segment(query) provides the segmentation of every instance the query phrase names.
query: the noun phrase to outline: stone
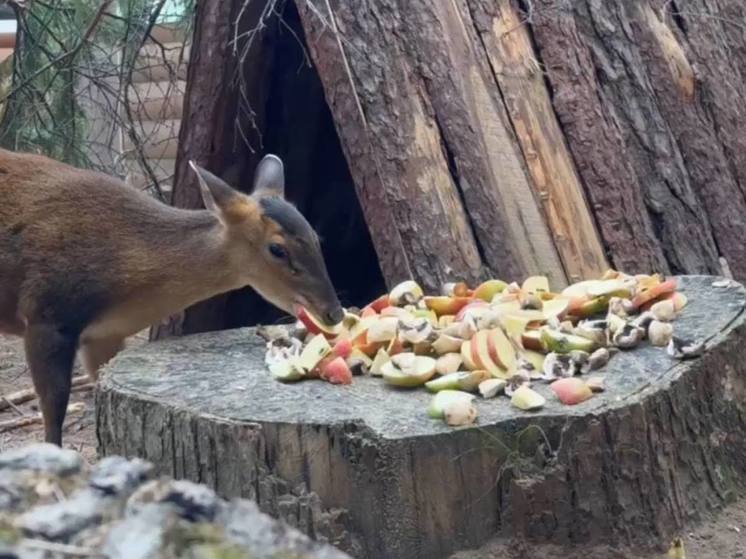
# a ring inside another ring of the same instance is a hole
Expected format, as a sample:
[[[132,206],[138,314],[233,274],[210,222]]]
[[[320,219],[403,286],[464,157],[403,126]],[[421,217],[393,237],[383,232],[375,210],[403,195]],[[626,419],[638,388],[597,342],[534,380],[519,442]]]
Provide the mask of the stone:
[[[123,493],[130,493],[143,482],[151,478],[153,470],[152,465],[140,459],[128,460],[119,456],[112,456],[104,458],[96,465],[91,474],[89,481],[90,486],[108,495],[117,495]]]
[[[11,450],[0,454],[0,470],[30,470],[59,475],[67,475],[79,472],[83,463],[82,458],[72,450],[64,449],[48,443],[39,443],[29,446]]]
[[[314,541],[293,528],[260,512],[255,504],[238,499],[225,502],[206,486],[166,477],[151,479],[153,465],[140,459],[128,460],[118,456],[109,457],[92,467],[80,467],[72,474],[71,468],[54,466],[45,469],[63,473],[40,475],[39,460],[29,460],[25,469],[15,457],[34,455],[38,449],[26,448],[0,454],[0,463],[13,463],[13,470],[8,473],[0,472],[0,487],[4,486],[8,477],[13,477],[13,486],[19,495],[0,515],[0,559],[47,559],[51,557],[106,557],[110,559],[266,559],[351,559],[348,555],[326,544]],[[37,494],[40,483],[56,487],[57,491],[49,497],[60,501],[51,502]],[[76,463],[79,456],[70,450],[64,456]]]

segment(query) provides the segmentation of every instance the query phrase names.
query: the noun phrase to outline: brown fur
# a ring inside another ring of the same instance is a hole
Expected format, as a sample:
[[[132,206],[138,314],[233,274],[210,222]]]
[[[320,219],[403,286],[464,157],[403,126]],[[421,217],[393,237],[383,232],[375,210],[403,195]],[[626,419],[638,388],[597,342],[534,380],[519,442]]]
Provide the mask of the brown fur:
[[[61,429],[69,394],[70,375],[76,349],[80,349],[85,368],[95,379],[98,369],[121,349],[124,339],[163,318],[218,293],[250,285],[276,305],[291,313],[300,302],[317,314],[339,316],[339,302],[330,283],[319,250],[314,253],[316,262],[305,268],[317,277],[304,277],[289,262],[308,257],[305,251],[318,240],[288,235],[277,222],[265,216],[260,203],[261,196],[283,194],[282,164],[275,158],[267,164],[254,196],[244,196],[204,170],[198,170],[208,211],[189,211],[169,207],[103,174],[77,169],[41,156],[0,151],[0,331],[25,337],[28,362],[44,413],[46,441],[61,444]],[[271,242],[285,246],[290,256],[287,262],[273,258],[266,248]]]

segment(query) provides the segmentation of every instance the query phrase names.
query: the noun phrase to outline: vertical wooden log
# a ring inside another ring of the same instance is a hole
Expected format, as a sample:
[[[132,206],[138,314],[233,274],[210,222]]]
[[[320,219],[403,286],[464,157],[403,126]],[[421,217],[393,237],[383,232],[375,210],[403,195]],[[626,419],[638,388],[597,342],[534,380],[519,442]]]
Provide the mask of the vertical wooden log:
[[[746,171],[746,118],[741,110],[733,110],[730,106],[740,105],[743,109],[746,99],[742,91],[746,84],[741,77],[737,63],[734,59],[733,76],[722,75],[722,80],[713,81],[711,74],[719,69],[722,73],[725,48],[711,50],[710,59],[717,53],[721,59],[719,64],[703,64],[695,60],[695,64],[702,69],[697,77],[690,59],[692,51],[687,33],[674,34],[675,21],[672,17],[665,21],[658,7],[646,2],[640,2],[634,15],[634,31],[658,107],[673,133],[692,187],[708,217],[718,252],[727,260],[734,275],[740,279],[746,278],[746,188],[746,182],[739,181],[739,171]],[[728,112],[726,128],[721,127],[708,103],[708,97],[721,99],[729,106],[719,109]],[[733,142],[737,147],[740,143],[742,152],[732,152]],[[737,131],[739,124],[743,128],[739,135]],[[737,82],[741,91],[736,89]]]
[[[467,9],[460,3],[379,0],[351,4],[334,1],[313,4],[296,1],[314,60],[344,148],[381,263],[383,273],[390,283],[411,274],[430,290],[457,276],[473,282],[492,274],[516,279],[529,273],[547,273],[556,285],[565,284],[564,270],[532,192],[491,70]]]
[[[720,273],[718,248],[709,218],[688,169],[674,129],[659,105],[641,46],[636,41],[635,28],[639,23],[639,6],[648,0],[601,2],[587,1],[539,0],[532,3],[531,28],[554,93],[554,105],[596,214],[602,237],[609,248],[614,266],[631,271],[654,270],[695,273]]]
[[[529,30],[511,0],[467,0],[475,18],[474,22],[482,40],[531,176],[530,184],[541,203],[566,272],[573,281],[597,277],[608,268],[608,263],[578,175],[557,119],[532,45]]]
[[[172,203],[177,207],[200,209],[203,205],[197,181],[187,162],[192,160],[224,178],[237,187],[250,186],[250,177],[261,153],[261,135],[268,84],[266,77],[271,65],[271,53],[264,48],[261,38],[255,41],[249,54],[250,61],[239,60],[241,47],[246,38],[235,41],[236,35],[247,29],[257,27],[263,8],[259,3],[252,3],[247,10],[240,11],[240,2],[198,2],[184,104],[184,111],[180,133]],[[225,327],[229,308],[233,306],[236,293],[244,297],[258,297],[244,289],[238,292],[223,294],[197,304],[152,329],[151,339],[219,329]],[[244,63],[242,68],[245,87],[241,92],[236,80],[236,66]],[[248,142],[254,149],[253,154],[243,142]],[[236,129],[237,122],[241,130],[238,139]]]

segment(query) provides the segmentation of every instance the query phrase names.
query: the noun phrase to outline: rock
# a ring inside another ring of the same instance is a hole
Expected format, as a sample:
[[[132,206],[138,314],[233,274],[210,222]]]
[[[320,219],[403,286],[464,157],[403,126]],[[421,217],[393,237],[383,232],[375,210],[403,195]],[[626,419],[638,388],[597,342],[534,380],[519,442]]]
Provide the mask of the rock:
[[[0,470],[27,470],[48,473],[63,476],[79,472],[83,463],[81,457],[72,450],[62,449],[54,445],[46,443],[39,443],[0,454]]]
[[[109,495],[116,495],[122,493],[130,493],[139,485],[151,477],[153,470],[152,465],[140,459],[128,460],[118,456],[111,456],[103,459],[97,464],[91,474],[89,485]]]
[[[70,498],[57,503],[38,506],[20,516],[14,524],[26,535],[56,541],[66,541],[74,534],[98,522],[110,503],[101,497],[100,493],[89,488],[75,492]]]
[[[226,502],[205,486],[186,481],[177,481],[164,477],[152,480],[153,465],[140,459],[128,460],[118,456],[108,457],[92,467],[85,467],[78,453],[45,445],[34,445],[0,454],[0,559],[44,559],[81,556],[114,559],[273,559],[282,558],[325,559],[350,559],[348,555],[328,545],[315,542],[295,529],[260,512],[255,504],[241,500]]]

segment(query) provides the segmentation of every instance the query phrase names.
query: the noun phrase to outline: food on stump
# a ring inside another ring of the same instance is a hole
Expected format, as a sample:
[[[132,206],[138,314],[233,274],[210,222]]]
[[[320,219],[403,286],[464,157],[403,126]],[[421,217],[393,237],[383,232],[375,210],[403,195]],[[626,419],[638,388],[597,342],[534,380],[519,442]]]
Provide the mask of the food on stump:
[[[604,376],[585,377],[589,372],[602,370],[616,351],[634,349],[644,344],[665,349],[672,358],[683,359],[698,357],[705,348],[701,341],[680,339],[674,335],[674,322],[687,305],[687,297],[677,290],[677,281],[657,275],[629,275],[611,270],[598,280],[584,280],[555,293],[544,276],[532,276],[521,283],[490,279],[472,288],[462,281],[443,285],[442,294],[429,295],[414,281],[406,280],[357,311],[349,308],[340,324],[329,326],[301,307],[296,325],[290,332],[283,328],[261,329],[268,348],[265,360],[272,376],[283,383],[315,378],[334,384],[351,384],[357,376],[377,377],[394,388],[422,389],[436,393],[427,414],[451,425],[467,425],[476,421],[477,413],[472,393],[479,392],[484,405],[499,405],[506,396],[514,407],[528,411],[543,408],[550,390],[563,405],[576,405],[605,390]]]

